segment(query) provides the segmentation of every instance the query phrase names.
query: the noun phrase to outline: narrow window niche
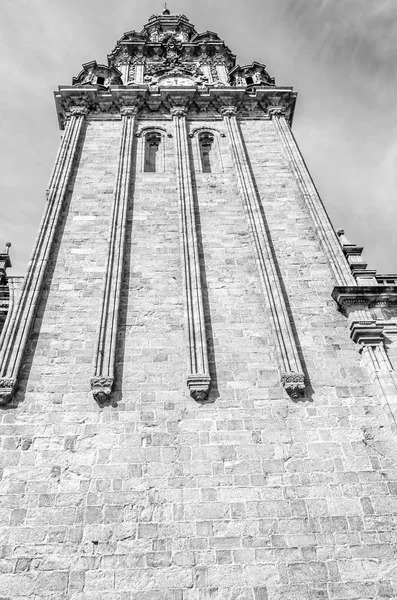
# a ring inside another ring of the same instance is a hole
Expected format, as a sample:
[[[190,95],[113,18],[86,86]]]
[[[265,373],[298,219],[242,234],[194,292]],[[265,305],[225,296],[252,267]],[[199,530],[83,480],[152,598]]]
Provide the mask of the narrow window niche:
[[[158,172],[164,170],[163,168],[162,151],[161,147],[162,143],[162,137],[160,133],[156,132],[148,132],[145,137],[144,150],[144,172],[148,172],[153,173]]]
[[[200,134],[199,139],[199,145],[201,161],[202,173],[212,173],[214,170],[214,136],[210,133],[205,133]]]
[[[189,135],[196,138],[195,149],[195,164],[198,172],[205,173],[221,173],[223,170],[221,156],[221,149],[219,145],[219,136],[219,132],[215,131],[204,131],[198,132],[195,130]]]

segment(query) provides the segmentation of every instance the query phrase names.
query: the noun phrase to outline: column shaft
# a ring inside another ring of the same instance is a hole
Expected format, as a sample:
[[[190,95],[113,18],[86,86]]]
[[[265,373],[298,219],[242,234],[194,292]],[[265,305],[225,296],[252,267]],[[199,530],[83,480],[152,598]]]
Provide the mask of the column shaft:
[[[109,398],[114,384],[115,374],[115,362],[123,268],[125,248],[125,238],[128,203],[131,178],[131,171],[132,151],[135,121],[135,110],[126,108],[122,110],[122,129],[119,160],[111,220],[108,252],[103,294],[100,311],[98,339],[94,361],[94,373],[91,379],[91,386],[94,397],[97,401],[102,402]]]
[[[274,111],[270,111],[275,128],[286,150],[293,171],[296,178],[304,200],[307,206],[314,225],[322,246],[333,272],[338,285],[355,285],[357,284],[341,248],[339,241],[313,182],[295,139],[281,109],[274,109]]]
[[[236,118],[234,109],[225,109],[223,113],[237,175],[240,191],[245,208],[251,232],[261,280],[264,292],[270,311],[276,344],[276,350],[281,376],[281,381],[285,388],[292,397],[298,397],[304,389],[304,376],[287,309],[268,229],[262,214],[261,205],[249,166],[248,159]]]
[[[185,113],[184,109],[174,109],[173,114],[176,145],[176,158],[178,187],[180,202],[180,212],[183,259],[183,275],[185,306],[189,352],[189,371],[187,382],[191,395],[196,401],[206,401],[211,381],[209,371],[207,343],[199,258],[191,172],[190,167],[188,142]]]
[[[47,204],[21,293],[18,304],[13,312],[12,317],[2,340],[2,347],[0,351],[0,404],[4,404],[10,401],[17,386],[19,373],[27,343],[33,323],[43,284],[62,205],[65,196],[84,122],[87,109],[76,107],[71,112],[60,147],[49,183]]]

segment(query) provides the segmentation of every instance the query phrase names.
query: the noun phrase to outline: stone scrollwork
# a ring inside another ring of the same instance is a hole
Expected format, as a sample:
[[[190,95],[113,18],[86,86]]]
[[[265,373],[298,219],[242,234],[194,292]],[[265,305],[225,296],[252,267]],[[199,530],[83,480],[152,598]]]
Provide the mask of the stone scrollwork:
[[[83,117],[87,115],[89,111],[87,107],[83,106],[72,106],[69,111],[70,116],[83,116]]]
[[[289,373],[285,372],[281,374],[281,382],[284,388],[293,400],[299,399],[303,395],[305,388],[305,379],[303,373]]]
[[[284,116],[286,115],[286,111],[285,107],[279,106],[269,106],[268,109],[268,113],[270,117],[279,116]]]
[[[171,115],[174,117],[186,117],[187,113],[187,108],[185,107],[174,107],[170,109]]]
[[[137,107],[132,107],[124,106],[126,107],[121,107],[120,111],[122,118],[123,116],[128,117],[133,117],[137,115],[138,109]]]
[[[232,117],[237,115],[237,107],[231,106],[227,106],[229,107],[223,107],[220,109],[220,113],[225,117]]]

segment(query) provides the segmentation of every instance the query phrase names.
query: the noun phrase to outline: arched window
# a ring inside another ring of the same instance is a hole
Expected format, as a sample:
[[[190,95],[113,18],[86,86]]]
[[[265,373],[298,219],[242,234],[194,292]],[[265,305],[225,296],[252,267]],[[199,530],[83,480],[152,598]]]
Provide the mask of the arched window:
[[[159,170],[159,159],[161,139],[161,134],[153,132],[146,135],[145,142],[144,172],[155,172]]]
[[[199,144],[201,161],[202,171],[205,173],[209,173],[213,172],[214,167],[213,146],[214,142],[214,138],[212,134],[208,133],[202,133],[199,138]]]

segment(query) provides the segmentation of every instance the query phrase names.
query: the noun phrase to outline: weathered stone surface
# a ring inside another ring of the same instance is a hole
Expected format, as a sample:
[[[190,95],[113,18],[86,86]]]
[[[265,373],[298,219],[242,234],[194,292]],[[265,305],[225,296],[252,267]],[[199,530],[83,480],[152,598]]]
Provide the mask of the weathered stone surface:
[[[262,290],[253,236],[241,197],[229,143],[220,113],[210,109],[207,114],[187,112],[187,139],[211,387],[206,404],[193,401],[186,383],[189,366],[183,275],[183,251],[174,130],[169,110],[161,105],[156,114],[137,113],[132,155],[114,385],[109,405],[95,404],[90,387],[109,244],[109,235],[123,124],[118,114],[88,114],[53,245],[44,284],[13,403],[0,411],[0,596],[7,599],[106,600],[353,600],[392,598],[397,596],[396,527],[397,462],[394,425],[348,332],[345,319],[330,296],[335,285],[334,274],[276,128],[266,114],[253,120],[241,110],[238,120],[250,170],[264,213],[305,378],[305,395],[292,400],[282,385],[274,342],[274,318]],[[144,132],[147,128],[162,131],[162,171],[144,172]],[[197,132],[209,128],[215,136],[216,168],[209,174],[201,168]]]

